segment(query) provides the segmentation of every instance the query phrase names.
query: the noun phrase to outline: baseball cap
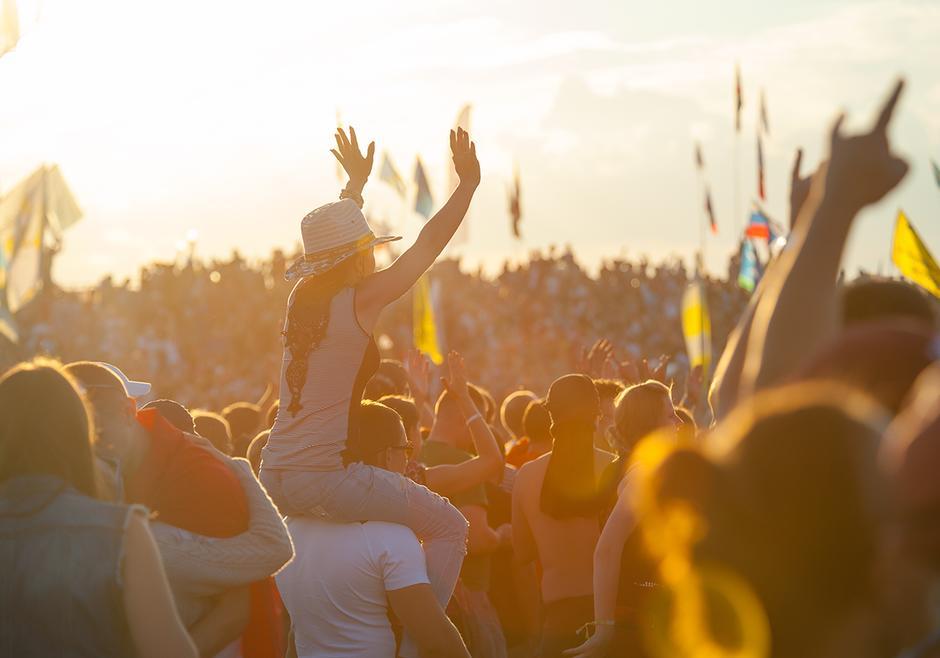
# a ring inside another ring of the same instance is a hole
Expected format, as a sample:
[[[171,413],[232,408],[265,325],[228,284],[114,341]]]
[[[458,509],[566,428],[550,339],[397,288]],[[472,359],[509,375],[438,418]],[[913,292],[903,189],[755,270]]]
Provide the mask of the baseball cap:
[[[146,382],[131,380],[116,366],[103,362],[98,362],[99,365],[107,369],[120,379],[123,384],[126,391],[129,396],[135,398],[139,398],[148,394],[151,390],[151,384]]]

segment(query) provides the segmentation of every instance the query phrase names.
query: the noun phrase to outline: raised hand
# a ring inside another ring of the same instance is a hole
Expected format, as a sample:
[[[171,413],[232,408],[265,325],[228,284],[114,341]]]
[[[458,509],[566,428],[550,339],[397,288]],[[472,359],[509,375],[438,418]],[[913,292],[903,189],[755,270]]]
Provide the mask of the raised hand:
[[[449,377],[442,377],[441,381],[445,389],[449,392],[457,396],[458,400],[470,399],[463,357],[455,351],[450,351],[447,356],[447,364],[449,372]]]
[[[825,198],[843,211],[853,215],[863,208],[880,200],[904,178],[909,168],[906,161],[892,152],[888,140],[887,129],[904,86],[903,79],[898,81],[889,97],[882,107],[874,126],[868,132],[850,136],[843,134],[841,128],[845,118],[845,113],[839,115],[831,131],[830,156],[825,179]]]
[[[330,151],[343,167],[349,178],[350,184],[360,191],[364,186],[371,172],[373,166],[375,147],[374,141],[369,144],[365,156],[360,151],[356,133],[354,128],[350,125],[348,138],[343,128],[338,128],[335,136],[337,148]]]
[[[469,134],[459,127],[456,131],[450,130],[450,143],[455,169],[461,184],[468,185],[474,188],[478,186],[481,178],[480,167],[476,154],[475,143],[470,141]]]
[[[410,350],[405,357],[404,368],[409,381],[409,387],[415,399],[426,399],[430,389],[430,361],[427,356],[418,350]]]

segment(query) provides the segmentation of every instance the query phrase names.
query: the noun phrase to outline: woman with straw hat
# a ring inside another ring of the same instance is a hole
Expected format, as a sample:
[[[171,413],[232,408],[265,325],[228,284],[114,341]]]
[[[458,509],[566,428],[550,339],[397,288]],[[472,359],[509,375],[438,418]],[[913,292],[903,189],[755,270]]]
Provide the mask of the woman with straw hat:
[[[386,521],[408,525],[424,543],[429,579],[436,596],[445,606],[453,591],[466,550],[467,522],[460,513],[443,498],[399,475],[346,459],[346,440],[358,432],[358,416],[363,389],[379,364],[379,352],[371,334],[381,310],[407,292],[431,266],[460,225],[481,178],[474,144],[464,130],[450,131],[450,146],[460,183],[446,204],[426,223],[414,245],[385,270],[375,271],[374,246],[400,238],[375,236],[361,212],[363,188],[373,167],[374,141],[362,156],[354,129],[350,128],[348,137],[342,128],[336,133],[337,149],[332,151],[350,177],[338,201],[313,210],[300,222],[305,255],[286,271],[288,280],[298,280],[288,300],[278,414],[262,456],[261,480],[283,514],[320,516],[338,521]],[[483,422],[478,414],[468,422]]]

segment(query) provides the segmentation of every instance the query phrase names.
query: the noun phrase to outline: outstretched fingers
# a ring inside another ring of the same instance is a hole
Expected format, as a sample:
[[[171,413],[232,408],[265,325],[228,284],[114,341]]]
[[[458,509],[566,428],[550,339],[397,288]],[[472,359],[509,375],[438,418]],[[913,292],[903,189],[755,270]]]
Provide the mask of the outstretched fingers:
[[[880,111],[878,118],[874,127],[873,132],[886,132],[888,124],[889,124],[905,85],[905,81],[902,77],[896,83],[893,90]]]

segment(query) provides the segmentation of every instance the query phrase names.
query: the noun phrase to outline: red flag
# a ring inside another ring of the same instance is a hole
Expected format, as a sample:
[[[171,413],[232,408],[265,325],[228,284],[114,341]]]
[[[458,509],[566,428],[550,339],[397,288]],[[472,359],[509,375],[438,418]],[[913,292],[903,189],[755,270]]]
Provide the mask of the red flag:
[[[741,124],[741,112],[743,105],[743,99],[741,77],[739,65],[736,64],[735,71],[735,90],[736,94],[735,105],[735,128],[736,132],[740,132]]]
[[[764,92],[761,88],[760,95],[760,123],[761,129],[764,134],[769,135],[769,123]]]
[[[718,229],[712,205],[710,189],[706,187],[705,196],[705,208],[709,221],[710,229],[713,234],[717,235]]]
[[[764,178],[764,163],[762,141],[760,130],[758,130],[757,137],[757,160],[758,172],[757,170],[758,178],[758,193],[761,200],[766,200]]]

